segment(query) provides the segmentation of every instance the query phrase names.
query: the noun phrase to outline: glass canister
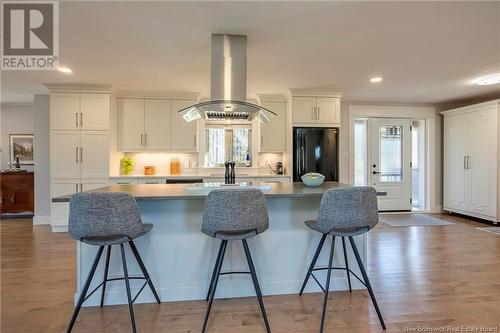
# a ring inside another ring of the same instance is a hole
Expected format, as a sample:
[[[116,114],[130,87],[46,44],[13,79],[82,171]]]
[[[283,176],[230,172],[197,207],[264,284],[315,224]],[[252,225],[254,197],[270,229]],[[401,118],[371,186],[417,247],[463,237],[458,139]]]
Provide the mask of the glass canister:
[[[147,165],[145,166],[144,167],[144,175],[154,175],[155,173],[155,166],[153,165]]]
[[[133,174],[134,170],[134,161],[129,157],[125,157],[120,160],[120,170],[121,174],[126,175],[128,175]]]

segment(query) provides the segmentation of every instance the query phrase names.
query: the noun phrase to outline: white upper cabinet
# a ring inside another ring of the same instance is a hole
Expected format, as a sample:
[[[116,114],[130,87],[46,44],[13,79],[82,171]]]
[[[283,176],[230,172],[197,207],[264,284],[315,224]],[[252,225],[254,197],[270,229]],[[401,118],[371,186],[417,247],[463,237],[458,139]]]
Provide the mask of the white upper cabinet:
[[[171,149],[171,102],[168,100],[145,100],[145,121],[144,144],[144,148],[148,150],[153,150],[162,151]]]
[[[98,178],[105,178],[109,177],[109,156],[110,152],[109,145],[109,131],[81,131],[80,143],[79,162],[81,166],[81,178],[87,179]]]
[[[109,130],[110,124],[110,101],[109,94],[89,93],[52,93],[50,96],[51,112],[50,127],[54,130],[73,130],[77,129],[86,130]]]
[[[276,116],[270,117],[270,121],[267,123],[260,123],[260,152],[284,152],[286,149],[286,102],[282,101],[278,102],[274,101],[262,101],[261,106],[277,114]]]
[[[340,95],[334,97],[322,95],[318,96],[313,96],[313,92],[307,92],[312,93],[310,97],[302,92],[297,96],[293,95],[292,102],[292,121],[294,126],[310,126],[314,127],[329,126],[340,126]]]
[[[50,107],[51,111],[50,124],[50,129],[61,130],[69,130],[78,129],[80,125],[80,93],[52,93],[50,96]]]
[[[317,123],[322,124],[340,124],[340,98],[318,97],[316,100]]]
[[[315,124],[316,122],[316,115],[315,111],[316,103],[316,97],[293,97],[292,102],[292,118],[294,123],[298,123]]]
[[[82,93],[80,96],[80,112],[79,125],[82,130],[109,130],[110,126],[110,99],[109,94],[94,94]]]
[[[173,151],[190,152],[198,152],[197,137],[197,121],[186,122],[178,112],[180,110],[188,106],[195,104],[197,100],[172,100],[171,103],[172,109],[171,113],[172,117],[171,135],[171,148]]]
[[[145,114],[145,103],[144,99],[118,99],[118,145],[120,150],[129,151],[142,150],[144,142]]]

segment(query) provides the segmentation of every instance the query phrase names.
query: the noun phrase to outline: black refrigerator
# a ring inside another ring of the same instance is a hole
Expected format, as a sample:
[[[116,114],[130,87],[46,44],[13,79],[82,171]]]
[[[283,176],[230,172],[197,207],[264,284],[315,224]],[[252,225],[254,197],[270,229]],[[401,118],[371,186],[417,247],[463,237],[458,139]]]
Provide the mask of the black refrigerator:
[[[339,128],[293,128],[293,182],[301,182],[301,176],[307,173],[312,172],[320,173],[325,176],[325,181],[338,181],[339,170],[338,163],[339,158],[338,154]]]

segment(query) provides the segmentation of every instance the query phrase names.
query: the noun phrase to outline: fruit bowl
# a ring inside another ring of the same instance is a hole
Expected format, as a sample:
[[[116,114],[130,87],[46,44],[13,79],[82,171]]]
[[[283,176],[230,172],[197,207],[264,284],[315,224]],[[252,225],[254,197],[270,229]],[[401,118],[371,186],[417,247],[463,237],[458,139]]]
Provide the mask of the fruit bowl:
[[[324,181],[325,178],[326,177],[321,174],[317,173],[311,173],[304,174],[301,178],[303,182],[306,186],[312,187],[316,187],[322,185]]]

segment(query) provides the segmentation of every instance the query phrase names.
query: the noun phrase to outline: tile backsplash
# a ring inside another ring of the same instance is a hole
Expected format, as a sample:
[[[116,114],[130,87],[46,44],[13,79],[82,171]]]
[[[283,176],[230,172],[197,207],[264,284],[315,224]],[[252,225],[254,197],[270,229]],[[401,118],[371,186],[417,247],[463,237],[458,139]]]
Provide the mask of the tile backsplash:
[[[199,153],[190,154],[184,153],[127,153],[123,156],[132,158],[134,162],[134,170],[133,175],[144,175],[144,166],[149,165],[154,165],[156,170],[156,174],[161,175],[170,174],[170,161],[177,158],[180,162],[181,168],[181,174],[212,174],[223,173],[223,169],[219,168],[203,168],[203,166],[199,164]],[[269,165],[275,168],[277,162],[283,162],[283,154],[278,154],[266,153],[264,154],[259,154],[259,161],[250,168],[237,168],[240,169],[246,169],[244,173],[259,175],[270,173]]]

